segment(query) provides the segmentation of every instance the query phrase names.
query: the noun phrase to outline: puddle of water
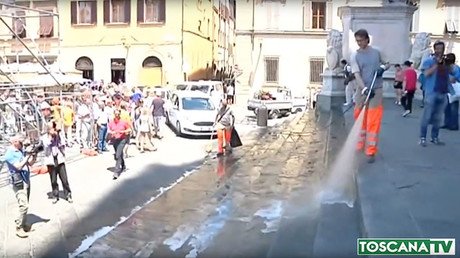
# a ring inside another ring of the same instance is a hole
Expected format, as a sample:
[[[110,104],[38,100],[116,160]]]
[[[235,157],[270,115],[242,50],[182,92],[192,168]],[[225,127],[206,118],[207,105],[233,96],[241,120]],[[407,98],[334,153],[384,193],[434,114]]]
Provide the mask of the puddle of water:
[[[188,245],[194,248],[184,257],[189,258],[195,258],[200,253],[207,249],[210,244],[217,234],[221,231],[229,217],[232,207],[232,198],[227,198],[220,206],[216,208],[216,211],[215,215],[210,217],[200,228],[199,232],[193,235],[193,236]]]
[[[272,202],[272,203],[269,207],[262,209],[259,210],[253,215],[265,219],[264,224],[265,222],[266,228],[261,230],[262,233],[269,233],[277,231],[278,228],[281,221],[281,219],[283,211],[283,205],[282,201],[278,200]]]
[[[163,244],[169,247],[170,250],[175,251],[183,246],[193,233],[194,229],[194,227],[189,225],[181,225],[172,236],[164,241]]]
[[[353,191],[354,191],[354,181],[356,161],[357,154],[356,150],[356,146],[359,140],[362,125],[364,117],[365,110],[363,109],[354,124],[347,138],[345,143],[338,154],[332,166],[322,192],[320,194],[321,202],[326,204],[343,203],[352,208],[354,204],[355,198]]]

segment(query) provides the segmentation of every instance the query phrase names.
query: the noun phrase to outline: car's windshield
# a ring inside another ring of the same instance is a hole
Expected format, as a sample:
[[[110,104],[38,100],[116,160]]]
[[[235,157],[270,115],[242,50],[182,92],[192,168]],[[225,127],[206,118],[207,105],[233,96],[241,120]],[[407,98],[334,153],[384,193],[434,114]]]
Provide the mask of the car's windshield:
[[[176,90],[186,90],[187,89],[187,85],[176,85]]]
[[[209,90],[209,85],[192,85],[191,88],[192,91],[200,91],[207,94]]]
[[[214,110],[215,108],[211,101],[207,98],[193,97],[185,97],[187,98],[182,98],[182,108],[185,110]]]

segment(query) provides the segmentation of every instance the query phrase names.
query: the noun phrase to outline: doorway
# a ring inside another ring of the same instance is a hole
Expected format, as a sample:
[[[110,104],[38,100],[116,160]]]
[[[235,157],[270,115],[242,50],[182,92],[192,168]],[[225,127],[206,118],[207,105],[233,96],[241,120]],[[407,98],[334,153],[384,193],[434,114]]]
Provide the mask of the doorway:
[[[114,58],[112,59],[111,60],[111,82],[117,83],[118,84],[121,82],[126,82],[125,78],[126,70],[126,60],[123,58]]]
[[[143,60],[142,67],[139,74],[139,81],[140,85],[145,86],[158,86],[162,85],[163,77],[162,63],[157,57],[153,56],[150,56]]]

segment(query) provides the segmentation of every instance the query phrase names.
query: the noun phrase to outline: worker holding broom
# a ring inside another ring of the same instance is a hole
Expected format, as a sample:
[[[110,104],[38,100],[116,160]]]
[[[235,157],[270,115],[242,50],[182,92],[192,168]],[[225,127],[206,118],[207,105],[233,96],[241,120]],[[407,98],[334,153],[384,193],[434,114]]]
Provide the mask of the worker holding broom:
[[[232,131],[234,126],[235,118],[233,113],[229,105],[228,107],[227,99],[221,99],[221,106],[216,117],[215,125],[217,129],[218,145],[218,150],[217,155],[218,157],[224,155],[224,150],[228,153],[232,152],[230,143],[231,139]]]
[[[357,151],[364,151],[367,157],[369,163],[374,163],[377,152],[378,135],[380,130],[383,113],[383,107],[382,103],[383,93],[383,81],[382,76],[383,72],[389,68],[388,62],[383,62],[380,51],[370,46],[370,40],[368,32],[364,29],[359,29],[354,35],[359,48],[351,57],[351,71],[355,75],[357,88],[355,99],[356,103],[354,113],[355,121],[359,117],[364,108],[364,115],[363,122],[357,147]]]

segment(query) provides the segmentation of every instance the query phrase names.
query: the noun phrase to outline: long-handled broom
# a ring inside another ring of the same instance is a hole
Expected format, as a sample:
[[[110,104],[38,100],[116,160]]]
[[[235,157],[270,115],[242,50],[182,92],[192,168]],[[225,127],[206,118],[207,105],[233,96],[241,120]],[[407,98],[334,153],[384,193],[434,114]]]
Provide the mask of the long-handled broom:
[[[210,139],[206,147],[206,151],[207,153],[211,153],[213,149],[213,136],[214,136],[212,132],[210,138]],[[214,123],[213,128],[215,128],[215,124]]]

